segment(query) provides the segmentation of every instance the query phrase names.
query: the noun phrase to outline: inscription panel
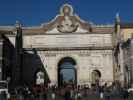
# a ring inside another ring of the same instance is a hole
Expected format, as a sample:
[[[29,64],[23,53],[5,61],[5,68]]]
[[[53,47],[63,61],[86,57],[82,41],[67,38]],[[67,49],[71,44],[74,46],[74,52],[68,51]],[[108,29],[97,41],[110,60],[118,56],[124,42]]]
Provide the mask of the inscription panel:
[[[24,36],[24,47],[49,47],[47,48],[52,47],[81,47],[96,46],[112,46],[112,38],[111,34],[74,34],[76,35],[72,34],[66,35],[67,33],[63,35],[36,35],[28,36]],[[26,40],[29,39],[30,39],[30,42]]]

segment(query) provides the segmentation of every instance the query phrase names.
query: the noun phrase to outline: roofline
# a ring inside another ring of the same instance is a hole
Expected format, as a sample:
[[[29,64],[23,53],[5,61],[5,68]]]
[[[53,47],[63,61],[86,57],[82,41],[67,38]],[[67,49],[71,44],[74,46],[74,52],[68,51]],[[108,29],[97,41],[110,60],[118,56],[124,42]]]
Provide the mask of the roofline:
[[[133,23],[120,23],[120,28],[133,28]]]

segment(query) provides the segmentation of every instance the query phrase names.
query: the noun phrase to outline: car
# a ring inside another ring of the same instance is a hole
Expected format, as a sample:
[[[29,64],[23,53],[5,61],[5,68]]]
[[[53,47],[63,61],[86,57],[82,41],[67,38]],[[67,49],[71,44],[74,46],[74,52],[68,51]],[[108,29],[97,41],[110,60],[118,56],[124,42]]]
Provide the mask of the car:
[[[8,99],[9,96],[8,87],[8,82],[6,81],[0,81],[0,94],[5,93]]]
[[[133,94],[133,88],[129,88],[128,90],[129,94],[131,91]]]
[[[0,81],[0,93],[5,91],[5,93],[8,93],[8,83],[5,81]]]

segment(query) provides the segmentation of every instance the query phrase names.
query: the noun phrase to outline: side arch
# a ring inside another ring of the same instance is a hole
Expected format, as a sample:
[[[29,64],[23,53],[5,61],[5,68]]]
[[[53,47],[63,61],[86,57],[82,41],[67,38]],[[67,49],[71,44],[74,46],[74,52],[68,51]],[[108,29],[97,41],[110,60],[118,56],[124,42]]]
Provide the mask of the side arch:
[[[92,84],[99,84],[100,80],[102,75],[100,70],[96,69],[92,70],[91,74],[91,78]]]

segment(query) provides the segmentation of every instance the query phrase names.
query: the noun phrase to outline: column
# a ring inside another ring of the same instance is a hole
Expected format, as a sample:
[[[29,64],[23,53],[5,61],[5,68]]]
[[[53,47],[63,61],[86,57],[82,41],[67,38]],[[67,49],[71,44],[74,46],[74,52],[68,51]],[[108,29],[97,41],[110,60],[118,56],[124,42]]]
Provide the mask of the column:
[[[3,50],[3,41],[4,40],[0,39],[0,80],[2,80],[2,62],[3,56],[2,58]]]

